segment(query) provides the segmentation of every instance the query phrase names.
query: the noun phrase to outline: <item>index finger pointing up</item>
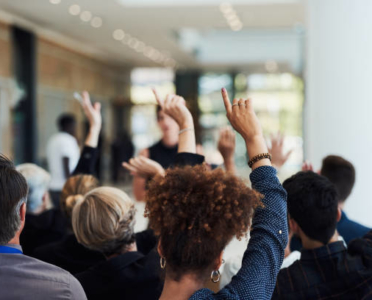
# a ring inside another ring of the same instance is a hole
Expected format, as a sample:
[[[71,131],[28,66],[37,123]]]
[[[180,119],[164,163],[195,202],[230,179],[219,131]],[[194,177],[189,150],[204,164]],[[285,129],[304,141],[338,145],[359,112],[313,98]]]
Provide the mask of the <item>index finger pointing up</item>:
[[[224,88],[223,87],[221,91],[224,103],[227,113],[231,113],[232,112],[232,108],[230,100],[226,89]]]

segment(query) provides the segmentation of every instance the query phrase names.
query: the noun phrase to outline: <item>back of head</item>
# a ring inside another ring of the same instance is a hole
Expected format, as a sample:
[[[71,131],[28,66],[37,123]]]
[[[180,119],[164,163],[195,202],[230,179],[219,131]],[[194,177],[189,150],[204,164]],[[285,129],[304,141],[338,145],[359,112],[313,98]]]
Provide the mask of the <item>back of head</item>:
[[[335,156],[327,156],[323,161],[321,170],[321,174],[329,179],[335,186],[338,192],[340,202],[344,202],[348,198],[351,193],[355,183],[355,169],[352,163],[339,156]]]
[[[216,261],[227,244],[235,235],[239,238],[244,236],[249,228],[253,210],[260,202],[260,195],[247,187],[243,181],[220,170],[209,171],[204,165],[195,167],[177,168],[169,170],[164,178],[160,177],[155,178],[150,184],[147,196],[147,203],[146,214],[149,218],[151,226],[159,237],[162,254],[166,259],[167,265],[167,276],[178,281],[184,274],[194,274],[202,280],[207,274],[213,270]]]
[[[43,197],[48,191],[51,178],[50,174],[43,169],[34,164],[22,164],[17,166],[17,171],[21,173],[25,178],[29,187],[29,191],[27,201],[27,211],[31,213],[39,209],[43,202]]]
[[[20,228],[21,223],[20,214],[20,208],[27,198],[28,189],[26,180],[15,168],[12,162],[4,156],[0,155],[0,245],[6,245],[15,235]]]
[[[93,250],[99,251],[108,256],[115,254],[121,254],[129,246],[134,243],[135,239],[134,230],[134,219],[135,213],[134,202],[129,198],[127,194],[120,190],[115,188],[105,187],[101,187],[95,189],[90,192],[80,201],[76,205],[73,211],[72,221],[73,229],[78,241],[85,246]]]
[[[299,226],[306,236],[314,240],[327,244],[335,233],[337,224],[338,206],[338,197],[337,192],[333,184],[326,178],[313,172],[300,172],[288,179],[282,184],[288,194],[287,203],[289,216],[296,221]]]
[[[62,131],[70,133],[73,131],[74,131],[76,125],[76,121],[75,117],[71,114],[62,114],[58,119],[57,124],[60,131]]]
[[[60,209],[68,219],[71,219],[73,209],[76,203],[83,198],[83,196],[92,190],[98,187],[99,183],[95,177],[91,175],[77,175],[69,178],[66,182],[63,188],[61,193],[60,204]]]

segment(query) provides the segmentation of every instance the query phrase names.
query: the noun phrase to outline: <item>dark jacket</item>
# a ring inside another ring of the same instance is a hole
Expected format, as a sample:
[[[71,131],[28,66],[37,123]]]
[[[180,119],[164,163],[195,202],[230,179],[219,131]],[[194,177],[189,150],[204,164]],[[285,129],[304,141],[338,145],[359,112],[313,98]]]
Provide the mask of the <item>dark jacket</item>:
[[[99,252],[93,251],[86,248],[83,245],[79,244],[74,234],[67,235],[62,241],[38,248],[34,252],[34,257],[45,262],[55,265],[65,270],[70,272],[72,274],[76,274],[82,272],[96,264],[100,262],[105,261],[105,257]]]
[[[46,211],[39,215],[26,214],[26,219],[25,226],[20,237],[20,242],[22,246],[24,254],[33,256],[32,255],[35,249],[44,245],[59,241],[65,236],[67,227],[65,219],[60,211],[61,210],[52,209]]]
[[[139,252],[129,252],[100,263],[84,272],[77,274],[76,277],[80,282],[89,300],[95,300],[108,299],[113,300],[117,299],[124,300],[140,300],[144,299],[149,300],[158,300],[161,294],[163,285],[160,274],[160,258],[155,249],[153,249],[146,255]]]

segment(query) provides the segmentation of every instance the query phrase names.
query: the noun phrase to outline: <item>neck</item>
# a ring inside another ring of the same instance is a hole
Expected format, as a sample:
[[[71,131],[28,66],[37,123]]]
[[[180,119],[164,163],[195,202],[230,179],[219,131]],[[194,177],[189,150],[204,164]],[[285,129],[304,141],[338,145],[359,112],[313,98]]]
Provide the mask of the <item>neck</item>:
[[[341,202],[338,204],[338,208],[342,211],[344,210],[345,202]]]
[[[125,250],[124,250],[120,253],[109,255],[111,256],[106,256],[107,261],[108,260],[116,257],[128,252],[135,252],[137,251],[137,247],[136,242],[135,242],[130,245],[131,246],[125,247]]]
[[[331,239],[327,244],[324,244],[321,242],[314,240],[311,239],[306,236],[301,237],[302,243],[304,249],[310,250],[322,247],[328,244],[330,244],[334,242],[337,242],[339,236],[337,230]]]
[[[163,291],[160,300],[186,300],[190,298],[195,292],[203,288],[204,286],[203,282],[198,281],[193,275],[184,275],[180,281],[176,281],[169,278],[166,278]]]
[[[178,143],[178,135],[173,135],[167,134],[163,136],[162,141],[163,144],[168,147],[173,147],[177,145]]]
[[[8,244],[15,245],[20,245],[20,234],[17,232],[15,236],[16,237],[12,237],[14,238],[8,242]]]

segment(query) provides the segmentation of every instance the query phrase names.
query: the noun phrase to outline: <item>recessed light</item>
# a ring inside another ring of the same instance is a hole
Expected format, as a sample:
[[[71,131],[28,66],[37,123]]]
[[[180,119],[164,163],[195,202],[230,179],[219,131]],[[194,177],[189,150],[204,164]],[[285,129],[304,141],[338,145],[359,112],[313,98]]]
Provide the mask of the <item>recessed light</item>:
[[[142,52],[144,51],[146,47],[145,43],[140,41],[136,46],[135,49],[137,52]]]
[[[128,42],[128,46],[132,48],[136,48],[138,43],[139,43],[138,39],[134,38],[131,38]]]
[[[85,11],[81,13],[80,18],[81,20],[85,22],[89,22],[92,18],[92,13],[88,11]]]
[[[124,31],[120,29],[118,29],[113,32],[113,37],[114,39],[119,41],[124,39],[125,35]]]
[[[243,27],[243,25],[242,24],[238,24],[240,25],[233,26],[230,28],[234,31],[240,31]]]
[[[60,4],[61,0],[50,0],[50,3],[53,4]]]
[[[100,28],[102,26],[103,22],[101,18],[99,17],[94,17],[91,22],[91,26],[95,28]]]
[[[229,25],[232,27],[240,27],[242,26],[242,22],[238,19],[235,20],[231,22],[229,22]]]
[[[220,4],[220,8],[221,12],[226,13],[231,10],[232,10],[232,6],[231,3],[227,2],[224,2]]]
[[[69,13],[72,15],[76,16],[80,14],[81,10],[80,6],[76,4],[75,5],[71,5],[69,9]]]

